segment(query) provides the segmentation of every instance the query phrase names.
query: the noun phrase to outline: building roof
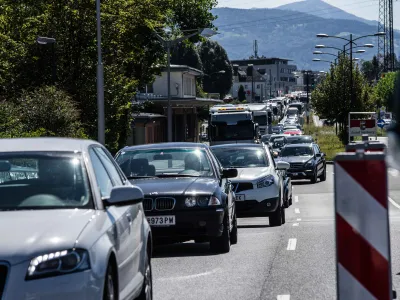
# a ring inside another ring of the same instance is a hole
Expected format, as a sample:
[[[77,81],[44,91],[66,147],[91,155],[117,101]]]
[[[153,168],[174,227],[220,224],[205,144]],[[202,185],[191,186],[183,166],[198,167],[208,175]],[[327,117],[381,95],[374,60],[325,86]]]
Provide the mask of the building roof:
[[[280,61],[287,62],[292,61],[294,60],[284,58],[272,57],[268,58],[264,57],[266,58],[255,58],[251,59],[233,60],[231,62],[232,64],[245,65],[251,64],[258,65],[270,65],[272,61]]]
[[[162,118],[166,118],[166,116],[159,114],[149,113],[144,112],[140,113],[134,113],[133,116],[136,119],[151,119]]]
[[[171,97],[171,105],[173,106],[190,107],[199,107],[207,105],[212,105],[224,103],[223,100],[215,99],[203,98],[193,97],[189,98]],[[151,98],[147,99],[157,105],[167,105],[168,101],[167,97],[163,96],[165,97],[159,96],[161,97]],[[146,99],[142,99],[143,102]]]
[[[90,145],[101,145],[97,142],[92,140],[78,139],[69,138],[47,137],[40,137],[38,138],[22,138],[0,139],[0,146],[1,152],[17,152],[40,151],[46,152],[57,151],[55,152],[62,151],[72,152],[77,151],[81,152],[86,150]]]
[[[170,68],[171,72],[187,72],[192,74],[196,76],[200,76],[204,74],[203,73],[201,70],[185,65],[170,65]],[[167,72],[167,67],[163,67],[162,70],[163,72]]]

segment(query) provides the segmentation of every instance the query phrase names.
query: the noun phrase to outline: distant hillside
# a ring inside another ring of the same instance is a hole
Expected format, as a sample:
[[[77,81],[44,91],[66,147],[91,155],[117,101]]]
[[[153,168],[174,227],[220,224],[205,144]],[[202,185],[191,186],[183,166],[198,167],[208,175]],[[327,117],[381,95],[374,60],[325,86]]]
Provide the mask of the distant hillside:
[[[347,38],[351,32],[355,36],[368,35],[376,32],[378,27],[354,20],[345,20],[327,19],[299,12],[294,13],[278,9],[247,9],[217,8],[212,11],[218,17],[215,23],[220,34],[212,38],[219,42],[227,51],[230,59],[243,59],[253,55],[253,41],[258,39],[258,54],[268,57],[274,56],[292,59],[299,68],[310,68],[320,70],[325,70],[329,68],[329,64],[320,62],[316,63],[311,61],[315,57],[312,53],[316,44],[323,44],[342,48],[344,40],[330,38],[326,39],[317,38],[315,34],[322,33],[333,35],[341,35]],[[372,43],[376,47],[372,49],[366,49],[367,53],[356,56],[361,59],[371,59],[373,55],[377,53],[377,37],[361,39],[359,43]],[[396,54],[399,48],[400,34],[395,32]],[[318,58],[329,60],[334,59],[334,56],[322,55]],[[326,49],[332,53],[336,52]]]
[[[353,20],[363,22],[369,25],[377,26],[378,22],[364,19],[356,16],[327,3],[321,0],[306,0],[304,1],[296,2],[284,5],[277,7],[278,9],[301,12],[328,19],[340,19]]]

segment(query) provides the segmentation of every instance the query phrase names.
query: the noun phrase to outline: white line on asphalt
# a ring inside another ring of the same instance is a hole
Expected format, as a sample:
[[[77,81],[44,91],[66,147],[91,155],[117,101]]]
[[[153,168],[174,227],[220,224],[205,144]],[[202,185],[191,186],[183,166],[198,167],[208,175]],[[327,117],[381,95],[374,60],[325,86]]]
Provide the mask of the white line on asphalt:
[[[301,218],[298,218],[297,221],[301,221]]]
[[[293,226],[299,226],[299,223],[293,223]]]
[[[288,243],[287,250],[295,250],[296,248],[297,240],[296,238],[292,238],[288,240]]]
[[[290,300],[290,295],[278,295],[277,298],[277,300]]]
[[[182,280],[193,279],[204,276],[208,276],[209,275],[217,272],[221,270],[220,268],[216,268],[216,269],[207,272],[190,275],[184,276],[171,277],[165,278],[161,278],[157,280]]]
[[[299,214],[300,212],[299,208],[295,208],[295,213]]]
[[[296,202],[300,201],[298,200],[298,196],[295,196],[295,202]]]
[[[396,203],[393,199],[389,197],[388,199],[392,205],[393,205],[397,208],[400,209],[400,205]]]

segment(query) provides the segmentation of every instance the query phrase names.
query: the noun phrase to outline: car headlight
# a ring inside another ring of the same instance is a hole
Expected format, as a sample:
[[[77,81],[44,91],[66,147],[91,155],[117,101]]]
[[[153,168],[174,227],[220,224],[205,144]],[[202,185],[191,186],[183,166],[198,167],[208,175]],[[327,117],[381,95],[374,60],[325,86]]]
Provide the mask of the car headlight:
[[[219,205],[221,204],[220,200],[217,197],[213,196],[190,196],[192,197],[187,197],[185,200],[185,206],[188,207],[193,207],[198,206],[202,207]]]
[[[257,182],[257,188],[262,188],[271,186],[275,181],[274,182],[274,177],[272,175],[268,175]]]
[[[66,250],[49,253],[33,258],[30,263],[26,276],[25,280],[31,280],[46,277],[56,276],[66,274],[88,270],[90,267],[89,256],[87,251],[82,249],[69,249],[71,250]]]
[[[311,167],[315,164],[314,163],[312,159],[307,162],[306,161],[306,165],[305,163],[306,167]]]
[[[221,205],[221,204],[220,200],[216,197],[215,196],[211,196],[208,204],[210,206],[216,206]]]

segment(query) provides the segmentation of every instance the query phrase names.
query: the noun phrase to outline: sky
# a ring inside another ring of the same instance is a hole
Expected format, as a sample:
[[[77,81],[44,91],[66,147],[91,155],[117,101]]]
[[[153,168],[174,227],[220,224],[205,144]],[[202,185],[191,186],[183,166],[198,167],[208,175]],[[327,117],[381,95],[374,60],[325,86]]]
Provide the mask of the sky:
[[[366,19],[373,20],[377,20],[379,11],[378,6],[379,0],[323,0],[326,2],[343,10],[347,12]],[[286,4],[301,1],[299,0],[230,0],[218,0],[219,3],[217,7],[245,8],[272,8],[280,6]],[[400,29],[400,1],[394,1],[394,26],[396,29]]]

